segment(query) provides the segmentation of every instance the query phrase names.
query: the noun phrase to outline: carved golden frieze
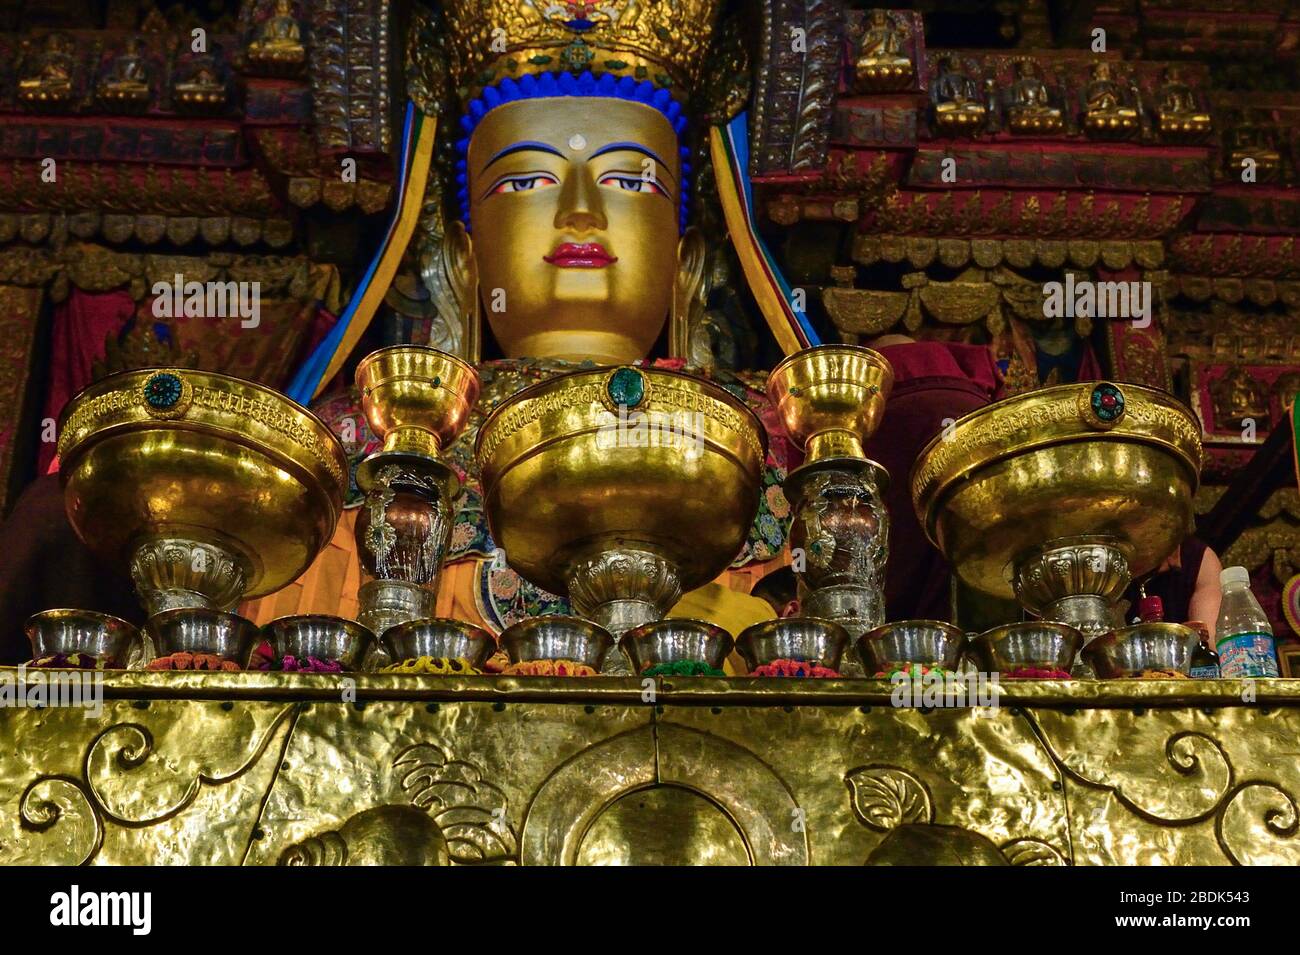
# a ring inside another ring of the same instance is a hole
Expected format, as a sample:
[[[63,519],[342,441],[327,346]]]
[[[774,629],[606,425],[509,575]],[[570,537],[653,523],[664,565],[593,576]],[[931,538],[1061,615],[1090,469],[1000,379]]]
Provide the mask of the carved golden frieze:
[[[879,202],[868,207],[875,215],[870,228],[876,232],[934,235],[1009,235],[1035,239],[1042,237],[1065,239],[1077,235],[1099,240],[1154,242],[1154,237],[1167,234],[1177,226],[1187,211],[1189,200],[1180,195],[1145,197],[1123,204],[1118,199],[1100,198],[1093,192],[1080,193],[1062,190],[1055,193],[1014,194],[1010,191],[987,191],[977,189],[965,193],[887,192]]]
[[[72,237],[85,240],[100,236],[116,245],[136,240],[146,245],[155,245],[165,237],[175,244],[183,246],[201,234],[207,244],[220,245],[229,240],[244,246],[263,241],[273,248],[283,248],[294,239],[293,225],[288,220],[222,216],[209,217],[119,214],[90,211],[74,213],[0,213],[0,243],[20,237],[27,243],[58,245]]]
[[[854,237],[851,255],[854,261],[862,265],[872,265],[882,261],[896,264],[904,261],[920,270],[930,265],[938,254],[944,266],[957,268],[972,264],[981,268],[991,269],[1004,264],[1018,269],[1040,264],[1055,269],[1067,264],[1080,268],[1092,268],[1101,260],[1109,270],[1117,270],[1136,265],[1143,269],[1157,269],[1164,263],[1164,247],[1160,241],[1106,241],[1063,239],[1033,239],[1011,240],[950,238],[938,240],[925,237],[861,234]]]
[[[981,323],[990,335],[998,335],[1006,329],[1008,317],[1038,324],[1052,320],[1045,312],[1045,284],[1030,281],[1007,268],[968,268],[952,281],[936,281],[923,272],[907,273],[900,278],[904,291],[851,288],[855,275],[851,266],[832,273],[839,285],[822,290],[822,300],[836,328],[844,334],[871,336],[899,327],[913,333],[930,321],[944,325],[966,326]],[[1139,382],[1164,381],[1168,378],[1154,344],[1145,339],[1125,342],[1128,379]],[[917,248],[919,241],[909,237],[903,244],[907,262],[943,260],[956,240],[939,241],[926,248]],[[1085,336],[1091,333],[1092,318],[1083,315],[1073,318],[1075,332]],[[886,242],[879,246],[882,260],[899,252],[899,247]],[[1163,272],[1151,271],[1144,274],[1159,287],[1163,286]],[[950,255],[944,263],[965,261],[964,255]],[[1147,377],[1131,377],[1138,371],[1149,373]],[[1100,254],[1100,244],[1093,244],[1093,250]]]
[[[137,164],[85,162],[65,160],[58,163],[58,178],[53,185],[42,182],[42,164],[15,159],[0,166],[0,209],[20,211],[49,211],[76,212],[91,210],[117,213],[208,216],[241,214],[263,216],[277,204],[267,180],[255,169],[235,170],[174,166],[140,168]]]
[[[205,282],[219,280],[259,282],[261,294],[265,299],[290,298],[304,302],[318,301],[335,313],[341,306],[341,286],[335,266],[318,264],[307,258],[216,253],[203,257],[118,252],[101,246],[76,243],[58,249],[17,247],[0,249],[0,283],[30,287],[49,287],[51,300],[62,301],[72,286],[95,293],[126,287],[137,301],[147,297],[156,283],[172,284],[179,273],[188,281]]]
[[[1235,305],[1245,301],[1260,307],[1266,307],[1279,302],[1288,309],[1300,309],[1300,281],[1280,281],[1269,278],[1213,277],[1202,275],[1177,274],[1170,276],[1166,289],[1166,295],[1181,295],[1198,302],[1215,299]]]

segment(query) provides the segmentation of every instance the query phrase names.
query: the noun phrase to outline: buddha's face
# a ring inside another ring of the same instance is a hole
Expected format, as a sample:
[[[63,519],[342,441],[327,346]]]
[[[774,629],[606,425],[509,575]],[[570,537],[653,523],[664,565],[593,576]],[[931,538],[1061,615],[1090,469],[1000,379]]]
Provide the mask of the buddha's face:
[[[645,357],[659,336],[669,314],[677,266],[681,178],[677,138],[666,118],[650,105],[610,98],[560,97],[510,102],[491,110],[475,128],[468,150],[467,167],[473,249],[479,280],[481,309],[507,357],[549,357],[617,364]]]

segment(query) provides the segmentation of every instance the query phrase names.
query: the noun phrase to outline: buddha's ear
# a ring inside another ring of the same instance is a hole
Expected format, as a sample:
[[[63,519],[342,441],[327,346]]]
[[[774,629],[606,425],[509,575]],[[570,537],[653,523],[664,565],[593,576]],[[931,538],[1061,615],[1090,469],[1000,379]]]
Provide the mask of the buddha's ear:
[[[701,233],[692,227],[686,230],[679,241],[677,253],[677,269],[674,285],[670,319],[669,339],[670,357],[689,359],[691,331],[703,313],[706,246]]]
[[[452,221],[440,239],[435,243],[421,266],[421,275],[437,310],[440,321],[444,323],[455,354],[472,362],[478,362],[480,355],[480,338],[477,269],[470,236],[460,221]]]

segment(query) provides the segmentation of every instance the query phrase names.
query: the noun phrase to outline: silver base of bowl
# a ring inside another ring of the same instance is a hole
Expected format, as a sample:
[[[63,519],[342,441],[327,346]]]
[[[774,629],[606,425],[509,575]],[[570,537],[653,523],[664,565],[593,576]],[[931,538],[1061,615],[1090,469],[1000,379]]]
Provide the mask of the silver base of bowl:
[[[264,626],[261,633],[270,643],[277,661],[288,655],[302,661],[309,657],[324,661],[337,661],[346,671],[356,670],[374,641],[374,635],[369,629],[355,621],[328,615],[297,615],[277,619]]]
[[[928,666],[939,666],[956,673],[967,647],[966,636],[960,628],[941,621],[927,620],[906,620],[885,624],[865,633],[855,643],[855,649],[867,677],[896,668],[917,664]]]
[[[1165,670],[1178,672],[1186,676],[1190,674],[1192,656],[1200,640],[1198,632],[1181,624],[1165,622],[1153,622],[1134,625],[1116,630],[1092,640],[1082,651],[1082,656],[1092,667],[1097,676],[1103,679],[1135,678],[1146,670]]]
[[[720,671],[735,642],[728,631],[702,620],[679,618],[667,619],[642,625],[626,632],[618,643],[631,665],[633,673],[639,673],[652,666],[685,662],[703,663]]]
[[[568,660],[588,665],[599,672],[614,641],[612,635],[603,627],[578,617],[551,615],[528,618],[515,623],[500,635],[500,643],[512,663],[552,660]]]
[[[248,665],[249,657],[257,641],[258,629],[252,622],[236,614],[201,608],[176,608],[153,615],[149,620],[146,628],[152,641],[155,655],[161,657],[180,652],[210,654],[235,663],[242,668]]]
[[[447,618],[428,618],[408,622],[387,629],[380,640],[391,661],[397,663],[422,657],[455,659],[460,658],[467,659],[475,669],[480,669],[497,650],[497,639],[490,632],[468,623]]]
[[[833,670],[839,670],[841,657],[849,639],[847,631],[834,622],[810,617],[787,617],[762,622],[748,627],[738,638],[736,646],[750,670],[779,659],[819,664]]]
[[[1023,668],[1049,669],[1069,672],[1084,641],[1083,635],[1075,628],[1066,624],[1047,621],[1033,621],[1006,625],[988,630],[971,640],[968,652],[975,660],[979,670],[986,673],[1006,673]]]
[[[120,618],[96,612],[71,609],[51,609],[33,615],[25,621],[24,629],[33,650],[33,661],[58,654],[88,654],[107,664],[109,668],[126,668],[133,664],[139,664],[142,653],[141,635],[135,626]]]

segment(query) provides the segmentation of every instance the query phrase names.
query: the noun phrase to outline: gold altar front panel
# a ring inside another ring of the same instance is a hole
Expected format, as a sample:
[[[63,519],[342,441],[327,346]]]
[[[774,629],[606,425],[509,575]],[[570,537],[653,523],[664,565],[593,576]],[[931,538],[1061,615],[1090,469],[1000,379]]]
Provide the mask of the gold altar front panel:
[[[0,709],[0,863],[445,864],[1298,864],[1296,793],[1300,788],[1300,681],[1046,682],[1003,687],[994,708],[895,708],[885,682],[673,679],[659,681],[364,675],[125,673],[107,677],[102,717],[88,719],[79,708]]]
[[[105,700],[101,718],[94,718],[78,707],[0,710],[0,861],[4,864],[182,864],[196,862],[240,864],[257,823],[257,808],[275,778],[278,757],[288,737],[294,706],[288,703],[140,700]]]

